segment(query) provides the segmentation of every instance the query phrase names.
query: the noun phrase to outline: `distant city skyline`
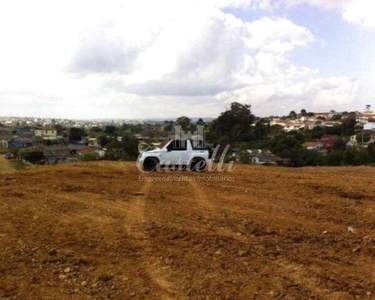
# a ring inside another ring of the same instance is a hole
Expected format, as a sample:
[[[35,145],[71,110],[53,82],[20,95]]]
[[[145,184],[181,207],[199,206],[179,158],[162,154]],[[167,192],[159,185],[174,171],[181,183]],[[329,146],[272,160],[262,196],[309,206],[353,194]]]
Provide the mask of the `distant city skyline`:
[[[185,114],[181,114],[181,115],[169,117],[165,117],[133,118],[120,118],[122,117],[114,118],[109,117],[107,118],[100,118],[102,117],[94,118],[80,118],[58,117],[28,116],[0,116],[0,120],[3,119],[21,118],[28,119],[34,119],[57,120],[65,120],[88,121],[97,121],[95,120],[104,121],[121,121],[125,120],[134,121],[172,121]],[[349,110],[340,110],[333,109],[312,111],[306,110],[307,112],[318,113],[329,113],[334,110],[336,113],[349,112],[364,112],[367,110],[374,111],[375,106],[368,104],[361,109]],[[265,118],[268,117],[281,117],[288,116],[290,112],[294,111],[299,115],[304,108],[299,109],[291,109],[288,113],[279,115],[275,114],[269,115],[258,115],[253,113],[257,117]],[[218,117],[220,113],[215,116],[186,116],[193,121],[197,121],[199,119],[208,120],[212,120]]]
[[[367,0],[135,0],[128,1],[112,0],[106,1],[92,0],[53,2],[45,0],[25,1],[27,0],[0,2],[0,115],[29,116],[48,118],[87,119],[142,119],[159,118],[172,119],[182,115],[216,117],[235,101],[251,105],[252,112],[257,116],[286,115],[292,110],[325,111],[332,109],[339,111],[362,111],[366,104],[375,104],[375,18],[375,3]]]

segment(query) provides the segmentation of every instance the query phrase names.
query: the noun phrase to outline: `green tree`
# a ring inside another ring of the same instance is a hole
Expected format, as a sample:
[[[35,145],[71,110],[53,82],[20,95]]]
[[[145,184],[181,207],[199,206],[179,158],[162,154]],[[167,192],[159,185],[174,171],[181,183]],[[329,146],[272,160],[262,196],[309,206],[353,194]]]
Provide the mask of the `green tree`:
[[[57,125],[54,125],[55,130],[56,128],[57,134],[58,135],[62,135],[66,129],[67,128],[65,128],[61,125],[59,124],[55,124]]]
[[[42,162],[45,158],[43,150],[40,148],[25,148],[18,151],[18,155],[20,158],[25,160],[33,164],[38,164]]]
[[[106,158],[113,160],[136,160],[136,159],[138,155],[138,141],[137,139],[130,135],[123,135],[121,142],[116,139],[112,139],[110,142],[107,146]]]
[[[100,127],[96,126],[93,127],[89,130],[92,132],[96,132],[97,133],[102,132],[102,129]]]
[[[81,161],[87,162],[97,160],[97,156],[95,152],[89,152],[91,153],[86,153],[81,157]]]
[[[210,137],[214,139],[216,142],[223,136],[227,136],[230,142],[249,141],[251,138],[250,126],[254,121],[254,115],[251,113],[250,106],[235,102],[231,104],[230,109],[224,112],[216,119],[211,123],[209,130],[211,134]]]
[[[289,114],[289,118],[293,120],[297,119],[297,115],[295,111],[291,111]]]
[[[267,124],[269,124],[268,122],[266,125],[262,119],[257,122],[256,123],[254,129],[255,138],[258,140],[266,139],[268,130]]]
[[[130,130],[130,125],[125,123],[124,122],[121,126],[121,131],[126,131]]]
[[[301,109],[301,113],[300,111],[302,117],[308,116],[307,115],[307,111],[305,109]]]
[[[223,148],[230,144],[230,138],[228,136],[224,135],[225,136],[221,136],[218,142],[219,145]]]
[[[185,116],[180,116],[182,117],[177,118],[174,124],[175,125],[179,125],[183,131],[187,131],[190,130],[191,122],[190,118],[189,118]]]
[[[72,127],[69,131],[69,140],[75,142],[81,141],[83,136],[85,136],[85,132],[84,129],[80,128]]]
[[[134,124],[136,125],[131,124],[129,128],[130,128],[130,132],[133,133],[139,133],[143,131],[142,125],[140,124]]]
[[[332,127],[326,127],[325,130],[325,134],[334,135],[342,135],[344,131],[344,130],[342,125],[336,125]]]
[[[171,132],[173,129],[173,121],[166,121],[164,122],[164,126],[163,130],[167,132]]]
[[[336,114],[332,116],[331,120],[334,121],[338,121],[342,119],[342,115],[338,114]]]
[[[104,135],[100,136],[98,139],[99,143],[101,146],[102,147],[106,147],[108,145],[109,141],[108,137]]]
[[[369,163],[370,162],[370,158],[368,153],[366,149],[362,148],[357,152],[357,153],[354,160],[354,164],[357,165],[365,165]]]
[[[199,125],[206,126],[206,124],[202,118],[199,118],[196,123]]]
[[[350,113],[349,113],[347,117],[342,120],[342,127],[343,131],[346,136],[353,135],[356,123],[356,114],[352,112]]]
[[[369,144],[367,149],[369,157],[371,161],[371,162],[375,162],[375,144],[374,142]]]
[[[340,166],[342,163],[343,157],[343,153],[340,151],[334,151],[332,152],[327,154],[327,165],[332,166]]]
[[[343,164],[348,165],[354,165],[355,159],[356,156],[358,151],[357,152],[356,148],[348,148],[343,154]]]
[[[106,134],[113,135],[116,131],[116,127],[112,125],[109,125],[105,127],[104,132]]]
[[[317,160],[318,154],[316,151],[311,151],[306,149],[300,148],[295,148],[291,151],[290,156],[290,162],[291,166],[296,167],[301,167],[309,165],[310,166],[314,166],[317,164]]]
[[[270,129],[270,133],[276,135],[282,134],[284,131],[284,127],[280,125],[276,124],[274,125],[272,125]]]
[[[362,139],[363,137],[363,142],[366,143],[369,141],[370,141],[371,137],[371,135],[370,134],[361,132],[362,133],[357,134],[356,139],[358,143],[362,143]]]
[[[334,143],[332,147],[333,150],[339,150],[344,151],[346,149],[346,145],[345,141],[341,138],[338,138]]]
[[[251,158],[250,154],[246,151],[241,151],[238,155],[240,163],[245,164],[250,164],[251,162]]]
[[[305,136],[307,140],[314,139],[319,139],[324,135],[324,131],[321,127],[317,126],[318,127],[315,127],[311,130],[309,130],[305,132]]]

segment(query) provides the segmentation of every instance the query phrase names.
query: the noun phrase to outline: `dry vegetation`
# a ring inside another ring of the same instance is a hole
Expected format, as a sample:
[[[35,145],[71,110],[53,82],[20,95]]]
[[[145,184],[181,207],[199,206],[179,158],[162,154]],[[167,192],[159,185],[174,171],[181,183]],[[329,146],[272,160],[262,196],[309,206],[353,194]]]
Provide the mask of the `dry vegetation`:
[[[234,173],[225,175],[236,177],[234,182],[172,182],[148,183],[138,181],[139,174],[133,164],[126,163],[100,162],[94,163],[31,168],[19,173],[0,175],[0,297],[14,299],[303,299],[373,299],[375,294],[375,184],[375,169],[369,167],[347,168],[311,168],[297,169],[238,166]],[[163,177],[169,174],[153,174],[154,177]]]
[[[5,159],[4,155],[0,153],[0,174],[9,173],[13,171],[14,171],[14,167],[11,161]]]

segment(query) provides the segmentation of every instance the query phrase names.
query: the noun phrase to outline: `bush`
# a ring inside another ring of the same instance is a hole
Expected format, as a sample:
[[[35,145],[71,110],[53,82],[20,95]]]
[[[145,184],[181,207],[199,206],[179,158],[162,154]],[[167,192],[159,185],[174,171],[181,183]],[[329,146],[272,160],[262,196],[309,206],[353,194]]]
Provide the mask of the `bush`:
[[[84,130],[85,129],[72,127],[69,131],[69,140],[72,142],[78,142],[82,140],[82,136],[83,138],[86,134]]]
[[[121,142],[115,139],[111,140],[109,144],[107,146],[106,158],[110,160],[136,160],[138,156],[138,140],[132,136],[124,135]]]
[[[353,165],[358,151],[354,148],[351,148],[346,150],[343,155],[343,164],[348,165]]]
[[[336,140],[332,147],[333,150],[340,150],[344,151],[346,148],[346,144],[344,140],[340,138]]]
[[[357,165],[365,165],[369,163],[370,162],[370,158],[366,149],[362,148],[357,152],[357,153],[354,160],[354,164]]]
[[[341,151],[335,151],[328,154],[327,155],[327,165],[330,166],[340,166],[342,162],[343,156],[343,155]]]
[[[326,155],[319,155],[316,161],[317,161],[317,165],[322,166],[338,166],[342,165],[343,157],[343,156],[342,152],[338,151],[334,151],[336,152],[332,152]]]
[[[100,127],[96,126],[93,127],[89,130],[92,132],[96,132],[97,133],[102,132],[102,129]]]
[[[238,154],[238,155],[240,163],[245,164],[250,164],[251,162],[251,158],[250,154],[246,151],[243,151]]]
[[[342,119],[342,115],[338,114],[334,115],[333,115],[331,119],[333,121],[337,121]]]
[[[13,160],[11,163],[13,166],[15,170],[21,170],[25,169],[26,165],[20,161],[16,160]]]
[[[39,163],[41,162],[45,159],[44,154],[42,149],[38,148],[25,148],[18,151],[18,154],[20,158],[25,160],[33,164]]]
[[[341,125],[336,125],[332,127],[326,127],[325,130],[325,134],[332,135],[342,135],[344,131],[344,127]]]
[[[371,135],[367,133],[361,133],[357,135],[356,138],[356,139],[358,143],[362,143],[362,134],[363,136],[363,142],[366,143],[369,141],[370,141],[371,137]]]
[[[368,145],[368,149],[367,147],[368,152],[371,162],[375,162],[375,143],[371,143]]]
[[[85,162],[97,160],[97,156],[95,152],[89,152],[91,153],[87,153],[81,156],[81,161],[84,161]]]
[[[108,136],[103,135],[99,137],[99,143],[101,146],[102,147],[106,147],[108,145],[109,141],[110,140],[106,137]]]

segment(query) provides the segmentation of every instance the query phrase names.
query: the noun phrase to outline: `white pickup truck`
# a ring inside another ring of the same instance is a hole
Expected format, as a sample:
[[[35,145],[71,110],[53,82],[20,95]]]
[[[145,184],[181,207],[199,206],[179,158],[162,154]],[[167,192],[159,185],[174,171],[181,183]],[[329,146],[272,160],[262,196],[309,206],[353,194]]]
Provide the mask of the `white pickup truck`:
[[[195,144],[192,140],[180,141],[171,140],[162,149],[145,151],[141,154],[138,161],[144,171],[150,172],[154,171],[158,171],[162,169],[185,169],[189,171],[194,171],[203,172],[208,166],[211,156],[209,148],[199,145],[193,145]]]

